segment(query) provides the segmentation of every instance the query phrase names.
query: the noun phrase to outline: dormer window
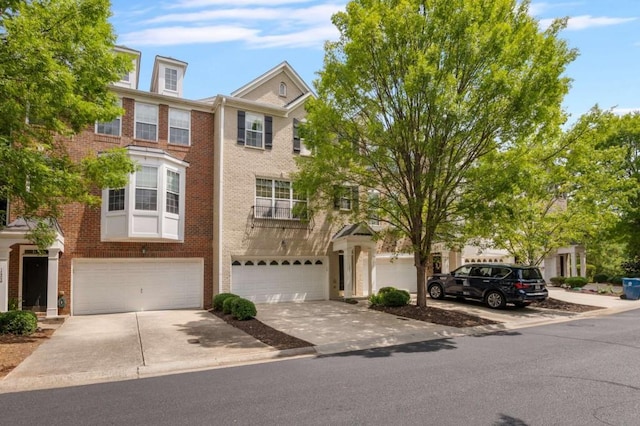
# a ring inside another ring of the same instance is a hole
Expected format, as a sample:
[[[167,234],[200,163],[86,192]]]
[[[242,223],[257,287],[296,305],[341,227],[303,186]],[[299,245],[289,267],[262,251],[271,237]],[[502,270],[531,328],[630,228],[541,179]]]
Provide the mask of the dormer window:
[[[166,69],[165,67],[165,89],[168,90],[173,91],[177,91],[178,73],[179,72],[175,69],[167,67]]]
[[[281,82],[279,86],[279,96],[284,97],[288,96],[287,95],[287,88],[286,83],[282,82]]]

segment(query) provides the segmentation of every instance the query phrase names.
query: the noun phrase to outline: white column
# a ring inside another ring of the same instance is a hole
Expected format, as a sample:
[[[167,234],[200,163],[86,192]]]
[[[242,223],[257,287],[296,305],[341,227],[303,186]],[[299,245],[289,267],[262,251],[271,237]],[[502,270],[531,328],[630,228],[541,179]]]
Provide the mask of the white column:
[[[374,291],[377,291],[376,276],[376,247],[369,247],[368,268],[368,295],[374,294]]]
[[[580,267],[582,277],[587,277],[587,274],[586,269],[587,271],[586,265],[587,267],[586,253],[587,252],[583,251],[580,253],[580,257],[581,261],[580,260],[581,269]]]
[[[353,294],[353,248],[348,246],[346,250],[344,250],[344,299],[351,298]]]
[[[8,311],[8,297],[9,275],[9,258],[11,250],[10,248],[1,248],[0,251],[0,312],[4,312]]]
[[[58,317],[58,309],[57,305],[58,299],[58,275],[59,255],[60,249],[56,248],[48,248],[48,269],[47,292],[47,306],[46,317]]]
[[[571,257],[570,261],[571,269],[571,276],[575,278],[578,274],[577,273],[577,265],[576,248],[577,247],[573,246],[571,252]]]

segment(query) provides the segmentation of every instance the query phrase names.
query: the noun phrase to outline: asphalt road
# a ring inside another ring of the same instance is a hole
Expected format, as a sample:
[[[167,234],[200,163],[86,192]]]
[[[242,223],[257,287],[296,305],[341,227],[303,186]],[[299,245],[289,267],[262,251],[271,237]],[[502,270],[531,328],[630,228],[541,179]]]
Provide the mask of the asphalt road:
[[[322,357],[291,360],[147,379],[70,388],[0,395],[0,425],[108,425],[354,425],[636,425],[640,424],[640,309],[613,316],[577,321],[487,336],[465,337]]]

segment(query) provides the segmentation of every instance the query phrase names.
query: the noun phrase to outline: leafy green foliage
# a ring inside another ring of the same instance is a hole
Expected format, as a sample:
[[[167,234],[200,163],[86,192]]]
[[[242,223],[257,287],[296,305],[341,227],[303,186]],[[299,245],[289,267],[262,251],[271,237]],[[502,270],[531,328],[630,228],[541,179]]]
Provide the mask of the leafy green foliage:
[[[528,135],[534,135],[562,121],[561,100],[568,90],[568,79],[561,76],[576,54],[557,37],[565,21],[555,21],[546,31],[540,31],[537,22],[528,13],[529,2],[510,0],[354,0],[347,4],[346,11],[333,15],[333,22],[340,33],[340,40],[326,44],[324,66],[316,83],[318,98],[308,102],[308,124],[300,127],[306,144],[315,154],[301,159],[296,188],[314,195],[312,210],[333,211],[334,188],[347,184],[360,187],[360,208],[352,211],[352,219],[358,221],[374,215],[411,242],[408,249],[417,254],[418,305],[426,306],[425,275],[432,244],[439,241],[448,242],[458,235],[458,224],[470,214],[458,200],[468,189],[469,175],[476,161],[497,147]],[[378,190],[379,197],[363,197],[367,190]]]
[[[556,286],[560,286],[565,283],[566,277],[562,276],[557,276],[555,277],[551,277],[550,280],[551,283]]]
[[[241,321],[250,319],[256,316],[257,312],[254,302],[239,297],[232,300],[231,305],[231,313],[234,318]]]
[[[492,242],[494,247],[505,249],[520,262],[536,266],[553,251],[565,246],[590,241],[601,235],[610,224],[617,222],[619,209],[626,204],[629,187],[619,168],[625,152],[615,147],[605,148],[601,146],[602,134],[607,132],[606,114],[594,108],[567,131],[551,131],[538,138],[525,137],[503,150],[496,150],[480,160],[472,172],[473,189],[465,194],[465,203],[475,212],[466,223],[466,235],[482,237]]]
[[[227,298],[234,297],[238,297],[237,295],[230,293],[220,293],[216,295],[215,295],[213,299],[213,310],[218,311],[222,311],[224,302]]]
[[[232,310],[233,302],[241,297],[234,295],[233,296],[225,298],[222,304],[222,312],[225,314],[232,314]]]
[[[14,310],[3,313],[0,313],[0,334],[30,335],[37,330],[37,317],[35,313],[31,311],[22,311]]]
[[[609,278],[609,276],[605,274],[595,274],[593,278],[593,281],[596,283],[607,283]]]
[[[113,52],[115,36],[109,23],[110,5],[109,0],[19,0],[3,5],[0,16],[0,145],[0,198],[11,200],[15,212],[26,218],[59,217],[61,205],[74,201],[95,203],[97,199],[94,194],[100,187],[122,187],[135,167],[122,150],[111,151],[97,158],[88,158],[78,163],[72,160],[61,138],[72,136],[98,120],[108,121],[122,113],[114,93],[109,90],[109,84],[118,79],[131,65],[131,59]]]
[[[564,282],[564,284],[572,288],[580,288],[587,284],[587,278],[583,277],[567,277]]]
[[[387,306],[392,307],[403,306],[407,305],[410,301],[410,293],[405,290],[400,290],[393,287],[382,287],[378,292],[378,293],[370,296],[369,299],[370,304],[374,306]]]
[[[637,258],[623,262],[621,266],[624,272],[625,277],[633,278],[640,277],[640,257],[635,257]]]

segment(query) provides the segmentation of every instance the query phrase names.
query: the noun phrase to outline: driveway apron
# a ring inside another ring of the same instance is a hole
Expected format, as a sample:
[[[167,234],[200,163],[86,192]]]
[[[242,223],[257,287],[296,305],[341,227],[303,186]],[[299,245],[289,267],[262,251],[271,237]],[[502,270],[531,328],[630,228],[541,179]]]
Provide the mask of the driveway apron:
[[[137,378],[171,372],[176,372],[206,368],[264,358],[277,351],[226,323],[208,312],[200,310],[178,310],[69,317],[53,336],[0,382],[0,392],[56,387]]]

